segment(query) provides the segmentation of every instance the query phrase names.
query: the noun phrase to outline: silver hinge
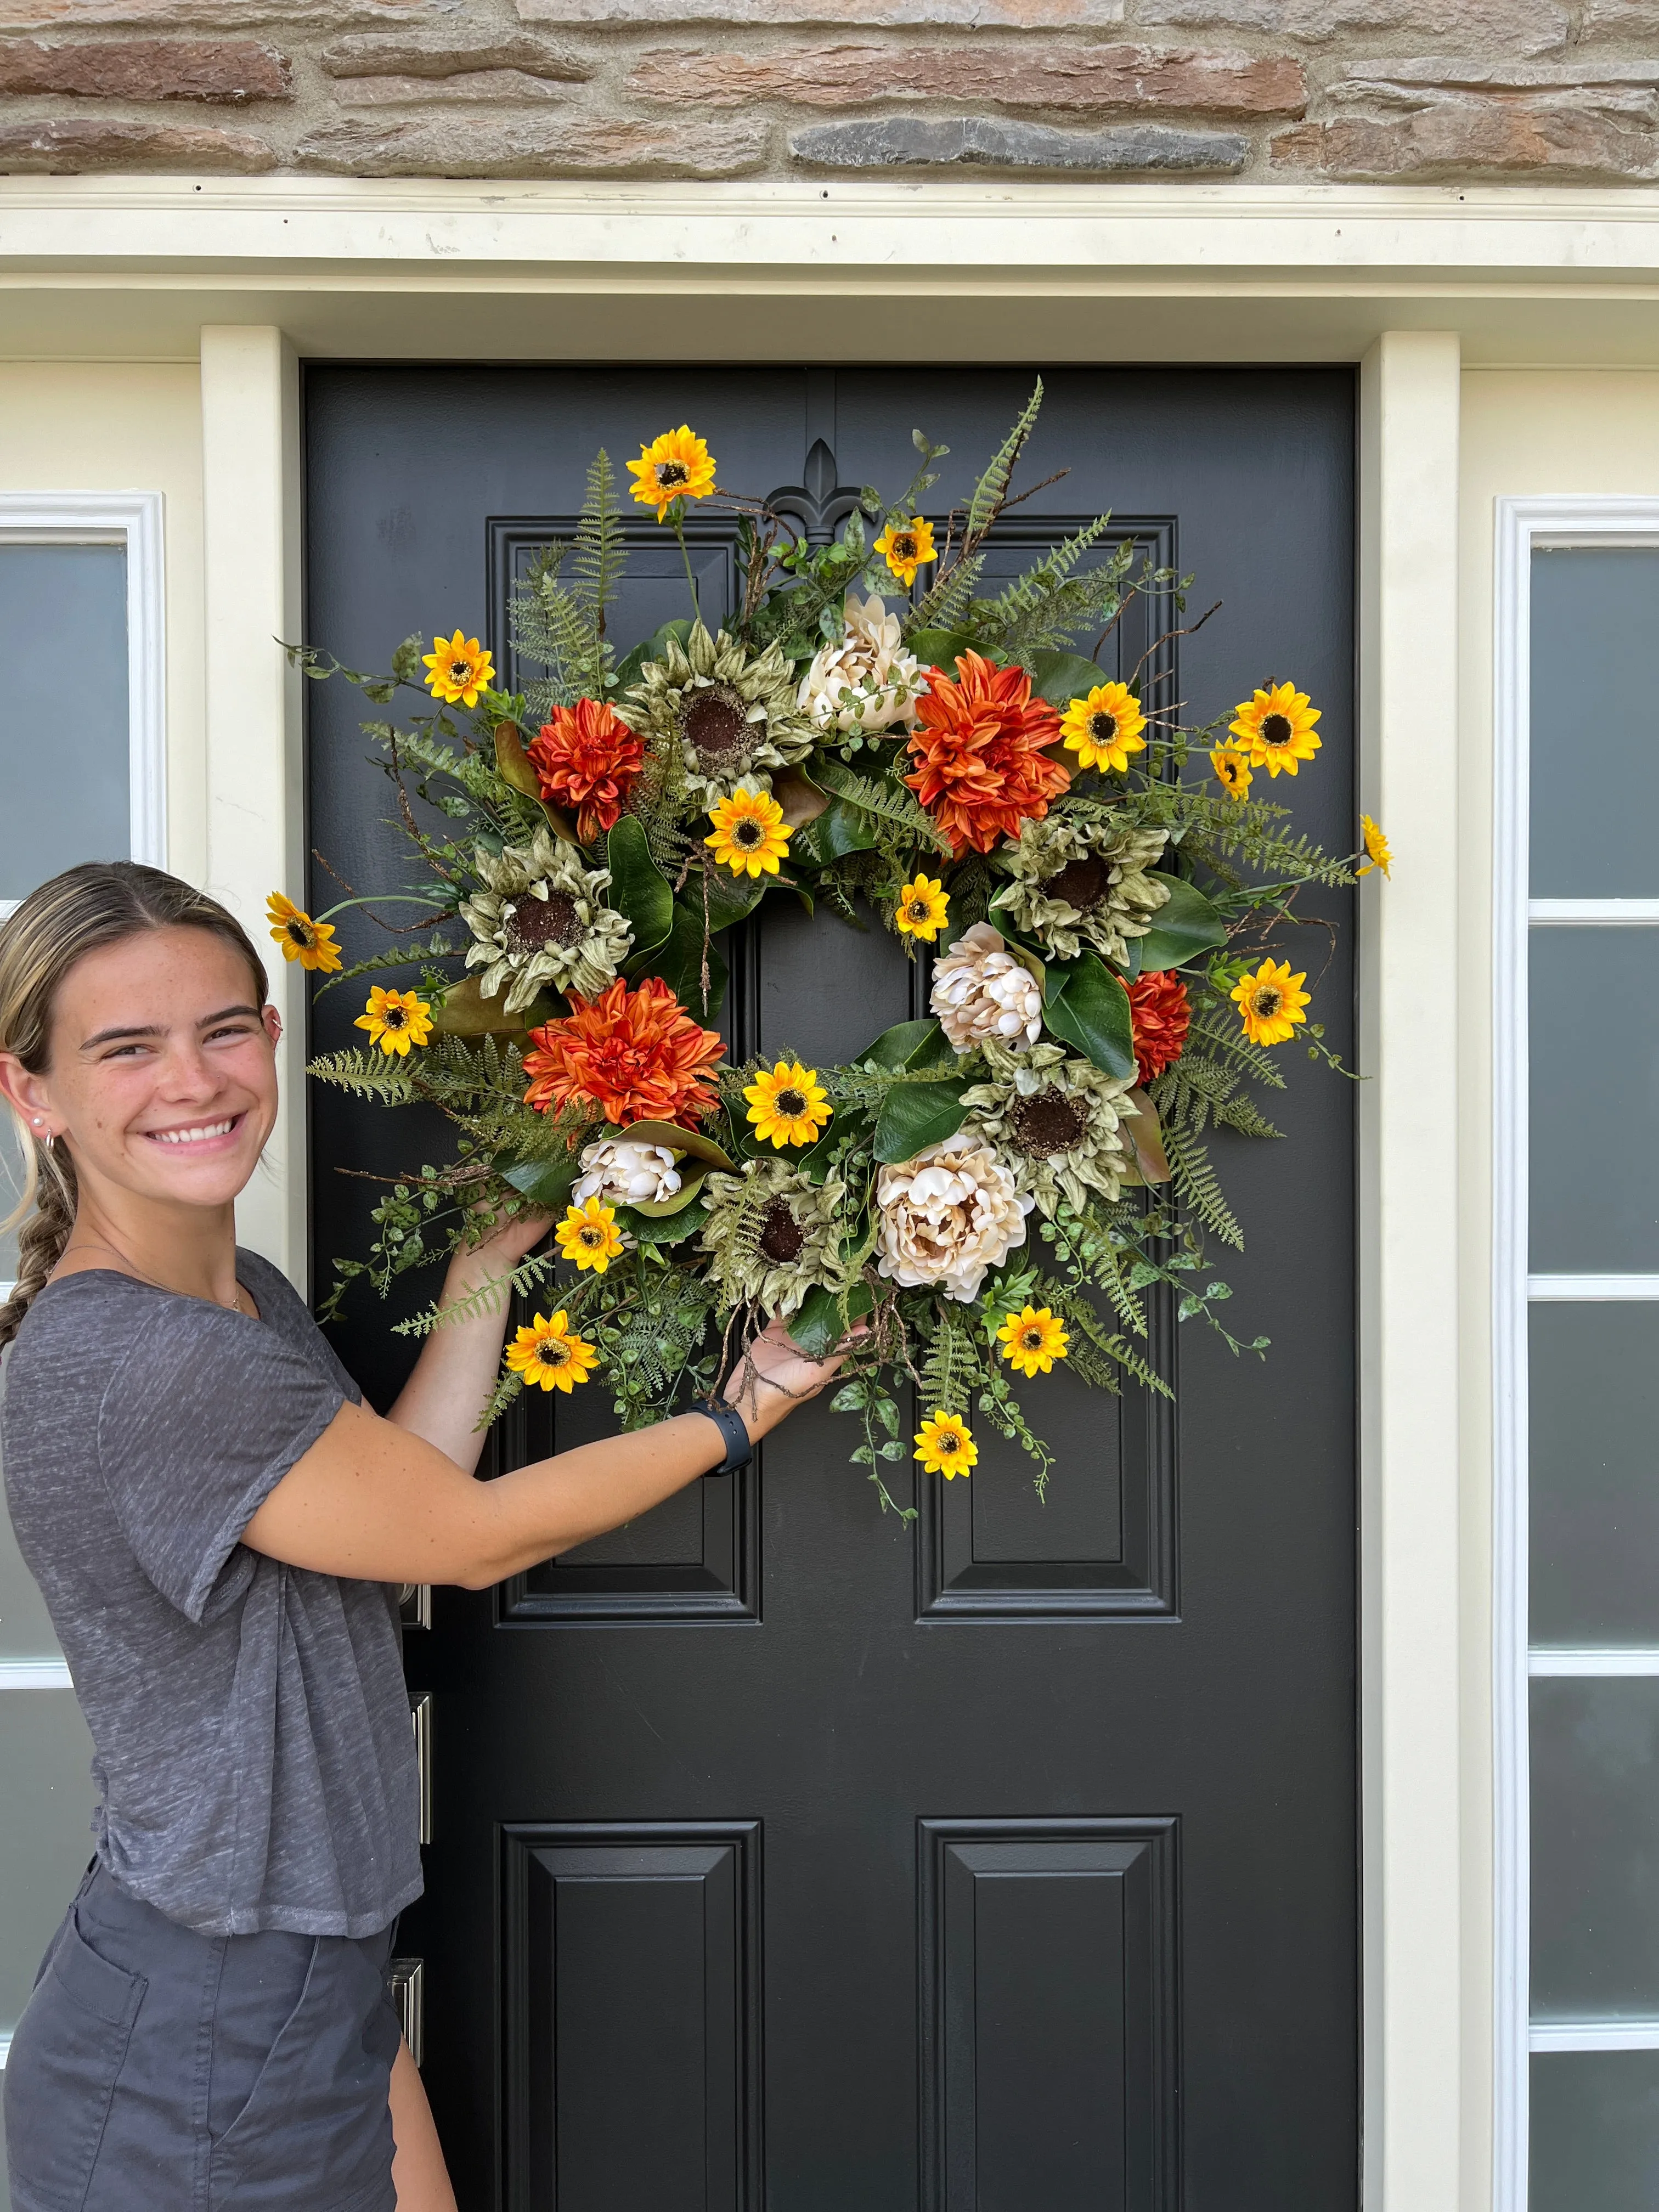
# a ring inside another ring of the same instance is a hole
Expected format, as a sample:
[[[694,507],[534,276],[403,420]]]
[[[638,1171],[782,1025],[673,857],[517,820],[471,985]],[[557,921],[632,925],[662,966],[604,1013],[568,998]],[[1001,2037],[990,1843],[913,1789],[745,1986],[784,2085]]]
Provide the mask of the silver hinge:
[[[398,2017],[402,2035],[418,2069],[423,2063],[423,1960],[418,1957],[403,1957],[392,1960],[389,1971],[391,1990]]]
[[[432,1842],[433,1820],[432,1759],[432,1700],[430,1692],[410,1692],[410,1705],[417,1766],[419,1790],[419,1842],[424,1845]]]

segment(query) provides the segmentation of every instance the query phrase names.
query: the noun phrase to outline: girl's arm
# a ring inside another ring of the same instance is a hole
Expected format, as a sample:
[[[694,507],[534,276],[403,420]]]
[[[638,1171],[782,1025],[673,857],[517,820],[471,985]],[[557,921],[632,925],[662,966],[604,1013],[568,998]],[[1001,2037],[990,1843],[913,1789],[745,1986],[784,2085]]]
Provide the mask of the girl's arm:
[[[470,1474],[477,1462],[485,1437],[477,1422],[495,1385],[511,1296],[503,1290],[471,1317],[446,1323],[426,1337],[416,1364],[387,1417],[392,1424],[437,1447],[454,1464]],[[492,1281],[501,1281],[545,1235],[551,1224],[544,1215],[530,1214],[510,1222],[475,1250],[458,1252],[449,1266],[439,1304],[448,1307]],[[544,1302],[556,1301],[556,1291],[550,1281],[540,1297]]]
[[[345,1404],[319,1439],[280,1481],[248,1524],[241,1540],[252,1548],[294,1565],[349,1577],[388,1582],[449,1583],[482,1589],[634,1518],[722,1462],[726,1445],[717,1425],[703,1414],[688,1413],[634,1433],[589,1443],[482,1484],[424,1437],[362,1407]],[[811,1361],[792,1344],[781,1322],[773,1322],[726,1387],[757,1440],[833,1378],[840,1360]],[[477,1456],[468,1426],[468,1462]]]

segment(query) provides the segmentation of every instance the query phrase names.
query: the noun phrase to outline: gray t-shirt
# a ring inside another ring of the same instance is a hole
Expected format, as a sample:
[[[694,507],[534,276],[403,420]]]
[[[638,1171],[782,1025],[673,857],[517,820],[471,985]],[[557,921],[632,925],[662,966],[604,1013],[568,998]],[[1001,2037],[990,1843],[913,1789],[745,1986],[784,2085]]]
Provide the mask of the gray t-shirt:
[[[122,1887],[184,1925],[213,1935],[276,1930],[359,1937],[379,1931],[421,1892],[417,1780],[394,1589],[295,1568],[250,1551],[239,1540],[259,1504],[357,1391],[288,1281],[258,1255],[238,1252],[238,1273],[259,1309],[259,1320],[107,1271],[85,1271],[46,1286],[9,1350],[0,1437],[8,1502],[21,1553],[42,1589],[94,1741],[97,1852]]]

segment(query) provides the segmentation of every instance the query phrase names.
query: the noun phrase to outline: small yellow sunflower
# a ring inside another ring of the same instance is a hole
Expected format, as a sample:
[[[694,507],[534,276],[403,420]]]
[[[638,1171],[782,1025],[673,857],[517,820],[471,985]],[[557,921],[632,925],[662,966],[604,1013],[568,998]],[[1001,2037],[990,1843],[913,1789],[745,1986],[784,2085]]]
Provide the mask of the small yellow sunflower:
[[[948,1481],[959,1474],[967,1476],[976,1462],[979,1454],[965,1422],[937,1407],[932,1417],[925,1420],[921,1430],[915,1433],[914,1458],[921,1462],[926,1472],[943,1474]]]
[[[611,1260],[620,1255],[625,1248],[616,1225],[614,1210],[592,1195],[580,1206],[572,1205],[555,1231],[556,1241],[561,1256],[573,1262],[578,1269],[605,1273]]]
[[[1282,771],[1295,776],[1300,762],[1311,759],[1322,743],[1313,729],[1323,711],[1310,708],[1309,696],[1285,683],[1255,690],[1251,700],[1239,704],[1229,730],[1243,742],[1254,767],[1266,767],[1273,779]]]
[[[470,709],[476,706],[480,691],[487,687],[494,672],[492,653],[475,638],[465,639],[459,627],[450,640],[434,635],[434,651],[422,657],[429,672],[424,681],[437,700],[447,703],[461,703]]]
[[[781,860],[787,857],[791,831],[784,826],[781,805],[769,793],[741,788],[718,800],[709,812],[714,832],[703,841],[714,851],[716,860],[735,873],[757,879],[763,873],[778,874]]]
[[[919,567],[933,562],[937,557],[931,524],[926,518],[890,518],[872,549],[883,556],[891,574],[908,587],[913,583]]]
[[[1064,748],[1075,753],[1083,769],[1102,767],[1126,773],[1130,755],[1145,749],[1146,720],[1138,698],[1121,682],[1110,682],[1071,701],[1060,719]]]
[[[368,1031],[373,1042],[386,1054],[406,1057],[412,1046],[425,1046],[433,1028],[430,1006],[416,993],[372,988],[365,1012],[354,1024]]]
[[[1251,1042],[1267,1047],[1284,1042],[1292,1036],[1295,1026],[1304,1022],[1310,995],[1302,989],[1306,971],[1291,975],[1287,961],[1277,964],[1267,958],[1256,971],[1243,976],[1230,995],[1239,1006],[1245,1032]]]
[[[550,1319],[538,1313],[530,1326],[519,1328],[505,1353],[506,1364],[522,1376],[526,1385],[539,1385],[544,1391],[559,1390],[569,1395],[576,1384],[588,1380],[598,1357],[596,1349],[580,1335],[569,1334],[567,1311],[560,1310]]]
[[[1235,800],[1243,803],[1246,799],[1252,780],[1248,755],[1243,750],[1221,746],[1212,750],[1209,756],[1214,773],[1223,787]]]
[[[742,1095],[750,1103],[747,1120],[755,1126],[757,1138],[781,1150],[785,1146],[804,1146],[813,1142],[831,1115],[831,1109],[815,1070],[780,1060],[770,1072],[763,1071]]]
[[[648,446],[642,446],[640,459],[626,465],[636,480],[631,489],[635,500],[653,507],[660,524],[676,501],[701,499],[714,492],[715,465],[703,440],[684,424],[678,429],[662,434]]]
[[[1360,876],[1378,869],[1387,877],[1391,875],[1392,849],[1379,824],[1369,814],[1361,814],[1362,839],[1367,859],[1357,872]]]
[[[279,892],[268,896],[267,914],[270,935],[280,946],[286,962],[299,962],[305,969],[336,972],[342,967],[341,951],[334,941],[334,925],[316,921]]]
[[[1027,1304],[1018,1314],[1008,1313],[997,1334],[1003,1348],[1001,1358],[1028,1378],[1038,1373],[1049,1374],[1055,1360],[1067,1357],[1070,1339],[1063,1322],[1048,1308],[1035,1309]]]
[[[900,934],[933,942],[946,921],[950,896],[944,891],[941,879],[931,879],[921,873],[902,887],[895,915],[895,924]]]

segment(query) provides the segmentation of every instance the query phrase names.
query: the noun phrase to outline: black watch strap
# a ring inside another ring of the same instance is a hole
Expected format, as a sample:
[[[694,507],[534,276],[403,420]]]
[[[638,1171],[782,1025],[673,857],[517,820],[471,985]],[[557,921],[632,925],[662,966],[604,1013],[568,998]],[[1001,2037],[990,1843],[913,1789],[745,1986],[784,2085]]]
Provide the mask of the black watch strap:
[[[719,1466],[706,1471],[706,1475],[718,1476],[730,1474],[750,1462],[753,1449],[744,1419],[735,1407],[711,1398],[699,1398],[692,1401],[691,1410],[708,1417],[720,1429],[726,1443],[726,1456]]]

